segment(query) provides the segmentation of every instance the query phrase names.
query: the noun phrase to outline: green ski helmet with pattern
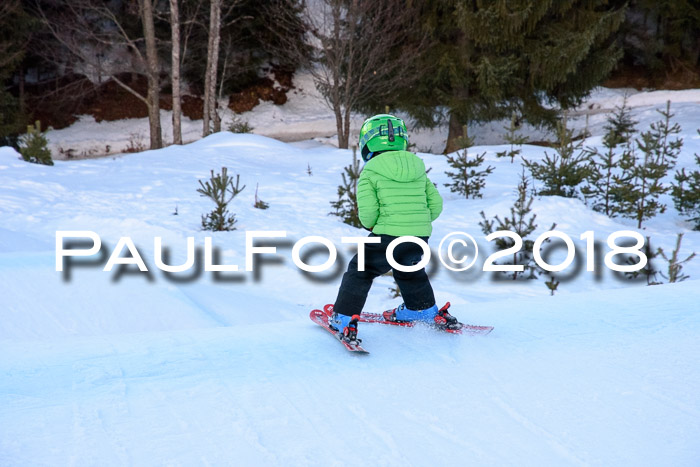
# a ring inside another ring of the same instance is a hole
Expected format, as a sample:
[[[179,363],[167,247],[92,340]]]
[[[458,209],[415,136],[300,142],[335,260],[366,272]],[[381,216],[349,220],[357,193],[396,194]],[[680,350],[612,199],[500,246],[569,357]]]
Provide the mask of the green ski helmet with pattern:
[[[380,114],[369,118],[364,122],[360,130],[359,141],[359,146],[362,157],[365,162],[369,161],[377,152],[390,151],[406,150],[409,143],[408,135],[404,121],[397,117],[387,114]]]

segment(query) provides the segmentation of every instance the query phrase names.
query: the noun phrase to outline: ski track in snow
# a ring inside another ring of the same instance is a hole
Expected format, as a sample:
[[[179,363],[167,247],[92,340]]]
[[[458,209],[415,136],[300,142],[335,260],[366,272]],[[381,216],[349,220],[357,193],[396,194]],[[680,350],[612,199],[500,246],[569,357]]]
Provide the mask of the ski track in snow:
[[[69,281],[55,271],[55,230],[94,230],[111,252],[120,236],[131,236],[149,267],[153,269],[153,237],[160,236],[171,251],[170,264],[184,264],[186,237],[193,236],[198,247],[211,235],[224,263],[244,266],[245,230],[287,230],[290,242],[307,235],[323,235],[334,241],[346,262],[355,251],[340,246],[340,236],[366,235],[329,215],[343,168],[351,161],[351,153],[310,141],[291,145],[260,136],[221,134],[184,146],[97,160],[58,162],[51,168],[23,163],[10,148],[0,148],[0,431],[0,465],[534,465],[696,466],[700,461],[700,262],[697,258],[683,267],[691,279],[682,283],[649,287],[618,279],[609,271],[576,274],[551,297],[542,282],[498,281],[476,270],[459,276],[437,268],[431,277],[439,302],[452,301],[454,314],[467,323],[496,326],[491,335],[478,337],[445,335],[423,328],[404,329],[364,323],[359,330],[370,356],[352,356],[307,317],[310,310],[334,300],[340,278],[323,283],[306,280],[291,262],[291,247],[279,246],[280,264],[264,264],[259,279],[242,272],[223,281],[203,272],[189,281],[170,281],[162,272],[117,274],[101,272],[103,264],[73,268]],[[478,225],[479,213],[504,216],[512,203],[521,164],[494,157],[504,146],[475,147],[495,169],[480,200],[464,200],[446,190],[445,157],[420,153],[445,200],[444,214],[435,222],[432,247],[448,232],[463,230],[481,241],[481,264],[489,250]],[[539,234],[555,222],[584,251],[578,235],[593,229],[599,242],[616,230],[635,229],[634,221],[595,214],[579,200],[543,196],[534,202]],[[224,165],[248,187],[231,203],[239,231],[208,234],[199,230],[200,217],[212,204],[196,194],[197,182]],[[678,232],[685,232],[681,257],[700,250],[700,233],[690,231],[666,195],[667,211],[646,223],[643,234],[670,253]],[[695,130],[700,112],[692,91],[676,107],[686,143],[677,167],[691,167],[700,142]],[[380,311],[399,303],[388,294],[392,279],[384,276],[376,281],[365,308]],[[635,96],[635,118],[649,122],[668,96],[648,93]],[[603,90],[591,110],[610,109],[622,94]],[[524,145],[522,154],[529,159],[541,159],[547,149]],[[256,182],[269,210],[252,208]],[[604,115],[592,115],[592,129],[601,129]],[[600,130],[586,142],[600,145]],[[553,264],[564,258],[559,251],[551,256]]]
[[[446,336],[427,329],[401,329],[367,324],[361,329],[373,352],[372,356],[352,358],[312,323],[302,319],[276,324],[78,338],[43,342],[2,342],[0,372],[7,376],[0,384],[0,450],[12,465],[75,458],[78,463],[139,464],[147,459],[162,463],[219,465],[233,458],[246,465],[322,465],[336,458],[338,452],[354,451],[355,461],[385,465],[424,465],[434,458],[446,463],[542,465],[693,465],[698,453],[695,441],[700,430],[697,360],[700,311],[686,312],[682,321],[662,326],[667,315],[673,315],[676,296],[700,302],[700,290],[697,281],[652,288],[643,297],[631,290],[605,292],[585,304],[574,295],[556,300],[554,309],[502,311],[507,302],[489,302],[490,312],[500,319],[489,337]],[[626,303],[609,317],[599,306],[613,299]],[[568,318],[585,317],[580,334],[572,336]],[[649,332],[619,332],[638,323]],[[643,307],[648,300],[668,306]],[[529,336],[545,329],[537,340]]]

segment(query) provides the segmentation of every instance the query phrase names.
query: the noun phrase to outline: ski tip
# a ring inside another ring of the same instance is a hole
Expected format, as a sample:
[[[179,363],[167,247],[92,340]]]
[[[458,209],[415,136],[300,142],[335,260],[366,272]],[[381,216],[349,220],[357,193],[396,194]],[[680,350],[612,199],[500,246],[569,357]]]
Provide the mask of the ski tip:
[[[347,350],[354,354],[361,355],[368,355],[370,352],[359,346],[356,346],[346,345]]]
[[[326,315],[323,311],[316,309],[312,310],[311,309],[310,315],[311,319],[313,319],[317,317],[326,316]]]
[[[479,326],[463,324],[462,328],[453,331],[453,333],[459,334],[478,335],[486,335],[493,331],[494,327],[488,326]]]

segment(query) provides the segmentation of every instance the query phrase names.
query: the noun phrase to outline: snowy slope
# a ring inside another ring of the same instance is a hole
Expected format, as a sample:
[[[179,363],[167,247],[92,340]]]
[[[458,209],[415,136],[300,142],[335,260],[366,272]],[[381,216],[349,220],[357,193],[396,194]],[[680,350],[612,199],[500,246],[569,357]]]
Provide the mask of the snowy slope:
[[[351,162],[351,153],[310,141],[288,144],[262,136],[221,133],[185,146],[103,159],[61,162],[50,168],[24,163],[9,148],[0,148],[0,401],[0,465],[194,465],[326,465],[330,464],[427,465],[697,465],[700,460],[700,343],[700,259],[692,260],[683,270],[693,278],[685,283],[649,287],[616,278],[609,270],[573,273],[552,298],[541,280],[516,283],[495,280],[477,270],[456,275],[438,267],[431,275],[438,301],[452,301],[454,314],[466,322],[496,326],[491,336],[477,338],[441,335],[429,330],[362,325],[360,333],[372,355],[355,359],[308,319],[309,310],[334,300],[340,277],[324,282],[307,280],[292,263],[290,245],[279,245],[278,264],[263,264],[259,278],[250,273],[227,274],[225,281],[207,272],[177,281],[154,268],[153,238],[158,235],[172,251],[172,264],[184,263],[187,236],[199,246],[211,235],[225,263],[245,266],[245,230],[286,230],[290,241],[309,235],[323,235],[333,241],[346,262],[354,250],[340,245],[340,236],[366,235],[329,215],[343,167]],[[477,237],[484,252],[489,250],[478,225],[479,213],[506,215],[522,165],[494,157],[503,146],[474,147],[496,171],[488,178],[483,200],[463,200],[445,188],[445,157],[420,153],[445,199],[445,213],[434,223],[433,248],[444,235],[459,229]],[[70,279],[55,271],[55,230],[94,230],[111,252],[121,236],[131,236],[152,274],[101,272],[105,260],[71,269]],[[554,222],[580,245],[579,234],[591,229],[602,242],[612,232],[636,227],[630,219],[611,219],[591,211],[579,200],[543,196],[534,202],[540,234]],[[213,206],[197,194],[198,181],[224,166],[248,187],[231,203],[239,231],[215,234],[199,231],[200,216]],[[685,232],[681,257],[700,251],[700,238],[670,205],[667,212],[646,223],[642,233],[669,253],[679,232]],[[693,165],[693,153],[700,153],[700,105],[687,102],[676,107],[686,144],[678,167]],[[366,308],[378,311],[400,303],[389,295],[390,277],[377,278]],[[645,122],[656,118],[652,109],[665,105],[662,99],[636,111],[635,117]],[[531,160],[544,157],[543,148],[525,145],[522,153]],[[269,210],[253,209],[255,185]],[[586,142],[600,145],[599,132]]]
[[[700,303],[698,280],[677,285],[520,301],[502,300],[470,309],[468,317],[497,326],[489,337],[471,338],[437,334],[429,330],[365,326],[361,330],[373,353],[367,357],[350,357],[320,329],[300,318],[291,322],[23,343],[10,341],[0,344],[0,405],[0,464],[7,465],[113,464],[160,465],[613,465],[694,466],[700,458],[700,374],[698,370],[700,309],[688,305]]]
[[[243,319],[230,305],[246,309],[264,297],[268,306],[263,319],[280,320],[334,299],[338,281],[314,282],[305,279],[292,262],[290,245],[279,248],[280,265],[262,265],[260,277],[242,272],[234,276],[242,279],[240,286],[217,282],[211,273],[202,272],[196,280],[175,283],[154,267],[154,236],[160,236],[173,253],[172,264],[185,263],[186,238],[192,235],[200,248],[208,235],[222,251],[224,262],[245,267],[245,230],[285,230],[291,242],[308,235],[324,235],[336,244],[345,262],[355,249],[341,246],[340,237],[366,234],[348,226],[329,215],[342,168],[350,160],[350,152],[320,146],[302,149],[260,136],[219,134],[193,144],[110,159],[58,163],[53,168],[26,164],[7,151],[0,163],[0,198],[4,230],[0,243],[7,246],[0,267],[0,280],[7,285],[24,278],[23,287],[8,287],[9,307],[14,312],[0,329],[0,338],[30,338],[191,327],[195,322],[216,325],[236,324]],[[475,151],[487,150],[487,162],[497,168],[488,180],[483,200],[465,200],[443,188],[447,166],[444,157],[426,154],[422,155],[446,201],[444,212],[434,226],[433,247],[449,232],[464,231],[479,239],[482,252],[490,251],[478,225],[480,210],[489,216],[506,214],[514,199],[520,164],[494,157],[499,147],[476,147]],[[119,275],[102,271],[98,265],[71,269],[70,282],[54,271],[56,230],[91,230],[100,235],[110,254],[121,236],[130,236],[152,270],[150,274]],[[438,296],[459,305],[491,300],[505,293],[517,298],[549,294],[542,281],[527,283],[493,282],[491,276],[476,269],[459,274],[437,267],[432,276]],[[553,224],[576,240],[586,230],[594,230],[600,242],[615,231],[636,227],[633,220],[611,219],[587,209],[580,200],[549,197],[535,201],[539,234]],[[237,232],[213,234],[199,231],[200,215],[212,209],[211,202],[197,194],[198,181],[223,166],[242,176],[240,184],[248,186],[231,205],[239,220]],[[673,208],[649,222],[643,233],[668,252],[674,247],[676,233],[687,229]],[[560,293],[628,286],[628,282],[599,266],[597,274],[581,272],[559,287]],[[378,279],[377,293],[371,295],[367,306],[378,309],[392,305],[387,292],[393,281],[389,277]],[[700,233],[689,231],[684,239],[683,257],[700,249]],[[257,183],[260,197],[272,206],[267,211],[252,208]],[[523,153],[529,158],[543,157],[543,148],[526,146]],[[685,271],[693,277],[700,277],[700,260],[687,264]],[[155,306],[170,301],[175,294],[185,307]],[[698,147],[700,140],[687,138],[688,151]],[[110,305],[97,315],[93,311],[107,300]],[[40,307],[27,307],[27,300],[38,300]],[[51,324],[26,326],[27,320]],[[191,317],[190,309],[198,309],[197,319]],[[176,319],[172,315],[182,312],[184,317]],[[271,307],[270,298],[281,303]],[[277,291],[271,298],[268,287]],[[224,294],[213,300],[211,294]]]

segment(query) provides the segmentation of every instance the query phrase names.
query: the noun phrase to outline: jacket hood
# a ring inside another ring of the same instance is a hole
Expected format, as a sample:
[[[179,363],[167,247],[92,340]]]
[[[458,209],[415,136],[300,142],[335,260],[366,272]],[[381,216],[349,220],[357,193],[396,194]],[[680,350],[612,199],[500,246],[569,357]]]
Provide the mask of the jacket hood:
[[[425,176],[425,164],[419,157],[412,153],[407,151],[388,151],[374,157],[365,165],[363,170],[369,170],[392,180],[400,182],[408,182],[413,181]]]

